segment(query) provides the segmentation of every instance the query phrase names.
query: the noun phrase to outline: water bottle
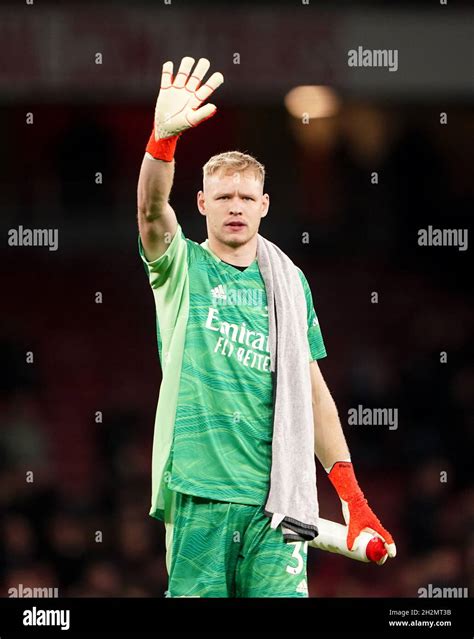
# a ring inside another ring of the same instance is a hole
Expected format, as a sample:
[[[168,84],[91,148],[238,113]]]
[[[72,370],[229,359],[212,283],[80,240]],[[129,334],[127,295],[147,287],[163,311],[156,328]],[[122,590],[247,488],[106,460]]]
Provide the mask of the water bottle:
[[[369,532],[362,531],[356,539],[354,543],[355,550],[348,550],[346,541],[347,539],[348,527],[338,523],[321,518],[319,518],[318,528],[319,532],[318,536],[313,540],[307,543],[309,546],[330,552],[340,554],[358,561],[367,562],[373,562],[382,565],[387,560],[387,552],[384,543],[381,538]]]

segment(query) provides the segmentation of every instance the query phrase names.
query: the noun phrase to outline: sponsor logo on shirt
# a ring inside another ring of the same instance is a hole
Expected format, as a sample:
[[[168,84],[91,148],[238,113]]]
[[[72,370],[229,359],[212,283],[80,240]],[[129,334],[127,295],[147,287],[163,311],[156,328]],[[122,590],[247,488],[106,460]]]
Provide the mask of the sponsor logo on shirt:
[[[251,330],[247,326],[245,322],[241,322],[240,324],[223,321],[220,317],[218,308],[210,307],[205,324],[205,328],[220,334],[216,340],[214,352],[226,357],[235,358],[244,366],[263,371],[270,371],[269,344],[268,336],[260,332]]]

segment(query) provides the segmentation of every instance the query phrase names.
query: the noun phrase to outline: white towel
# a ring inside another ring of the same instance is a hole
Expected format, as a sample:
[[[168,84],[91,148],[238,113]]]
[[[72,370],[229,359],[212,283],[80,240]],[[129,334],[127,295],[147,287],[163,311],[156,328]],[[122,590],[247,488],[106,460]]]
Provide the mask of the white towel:
[[[276,529],[280,524],[285,541],[312,540],[319,534],[317,528],[319,515],[314,448],[314,431],[311,384],[309,365],[310,355],[307,334],[307,307],[303,288],[296,266],[279,247],[257,234],[257,260],[266,288],[269,316],[269,340],[273,386],[273,423],[272,462],[269,492],[265,506],[265,513],[272,518],[271,526]]]

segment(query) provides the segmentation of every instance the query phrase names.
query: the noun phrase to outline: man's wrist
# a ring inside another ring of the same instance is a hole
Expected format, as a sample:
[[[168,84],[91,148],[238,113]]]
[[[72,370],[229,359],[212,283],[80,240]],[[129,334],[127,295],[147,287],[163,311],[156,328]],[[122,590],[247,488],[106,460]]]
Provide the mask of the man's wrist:
[[[146,153],[154,159],[169,162],[173,160],[176,148],[176,145],[180,134],[166,138],[155,140],[154,129],[153,129],[146,147]]]
[[[349,456],[347,457],[346,457],[338,459],[329,466],[324,468],[327,474],[329,474],[333,468],[336,463],[342,462],[351,463],[351,457]]]
[[[341,500],[348,502],[358,497],[365,499],[362,491],[356,479],[352,463],[345,461],[338,461],[333,466],[328,476],[336,491]]]

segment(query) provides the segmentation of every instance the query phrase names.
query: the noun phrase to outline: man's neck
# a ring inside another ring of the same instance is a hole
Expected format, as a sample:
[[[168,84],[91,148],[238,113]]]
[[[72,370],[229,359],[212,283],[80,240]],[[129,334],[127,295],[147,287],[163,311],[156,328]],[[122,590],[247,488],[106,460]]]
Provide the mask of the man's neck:
[[[208,237],[207,243],[210,250],[222,260],[227,263],[237,266],[248,266],[256,259],[257,249],[257,236],[244,245],[234,248],[223,244],[214,238]]]

